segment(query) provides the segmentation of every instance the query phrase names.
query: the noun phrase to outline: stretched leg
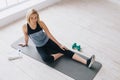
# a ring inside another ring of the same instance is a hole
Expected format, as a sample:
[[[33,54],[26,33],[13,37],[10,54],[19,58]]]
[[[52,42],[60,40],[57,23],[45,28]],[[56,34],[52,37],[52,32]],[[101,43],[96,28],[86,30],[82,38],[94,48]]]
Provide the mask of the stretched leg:
[[[87,60],[83,58],[75,53],[72,58],[73,59],[84,64],[88,67],[90,68],[94,62],[95,60],[95,55],[92,55],[91,58],[87,59]]]
[[[61,54],[55,54],[51,56],[55,59],[53,60],[55,60],[62,56],[62,54],[63,54],[68,57],[73,59],[86,65],[89,67],[91,67],[91,66],[95,60],[95,56],[94,55],[90,58],[86,60],[81,57],[72,51],[68,50],[63,50],[55,43],[51,40],[49,40],[49,44],[50,42],[49,47],[50,48],[48,48],[51,53],[63,53]],[[51,50],[52,50],[52,51],[51,52]]]
[[[86,65],[87,64],[87,60],[83,58],[75,53],[72,58],[73,59]]]
[[[72,58],[73,59],[84,64],[87,64],[87,60],[83,58],[76,54],[74,54]],[[59,58],[65,54],[59,53],[55,54],[52,54],[53,58],[54,56],[54,61],[58,59]]]

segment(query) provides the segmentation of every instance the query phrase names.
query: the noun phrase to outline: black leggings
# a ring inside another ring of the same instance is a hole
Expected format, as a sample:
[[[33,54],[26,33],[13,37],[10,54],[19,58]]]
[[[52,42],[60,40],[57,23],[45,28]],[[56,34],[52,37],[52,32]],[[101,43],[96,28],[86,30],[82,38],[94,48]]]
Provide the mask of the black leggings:
[[[50,55],[53,54],[61,53],[70,58],[72,58],[72,57],[74,54],[74,52],[69,50],[63,50],[55,43],[50,39],[48,41],[44,46],[40,47],[37,47],[36,46],[37,50],[41,56],[44,62],[45,60],[46,63],[50,63],[54,62],[54,57]]]

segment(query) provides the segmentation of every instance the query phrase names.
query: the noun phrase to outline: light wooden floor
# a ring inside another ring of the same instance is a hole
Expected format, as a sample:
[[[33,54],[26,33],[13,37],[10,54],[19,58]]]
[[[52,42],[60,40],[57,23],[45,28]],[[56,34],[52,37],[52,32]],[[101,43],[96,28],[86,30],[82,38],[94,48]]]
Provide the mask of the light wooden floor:
[[[51,32],[56,38],[58,40],[69,48],[71,49],[71,45],[75,42],[79,43],[81,45],[82,49],[81,55],[82,54],[89,57],[93,54],[97,55],[96,56],[96,60],[102,63],[103,67],[94,79],[95,80],[120,80],[120,21],[120,5],[115,3],[110,2],[107,0],[62,0],[61,2],[53,6],[51,6],[39,12],[40,14],[41,19],[45,22]],[[32,59],[25,55],[24,54],[22,59],[16,60],[11,62],[6,59],[11,55],[15,55],[14,51],[10,46],[12,43],[22,36],[23,36],[21,29],[22,26],[25,22],[25,18],[23,19],[15,22],[6,27],[1,29],[0,32],[0,80],[52,80],[71,80],[73,79],[69,77],[45,65]]]

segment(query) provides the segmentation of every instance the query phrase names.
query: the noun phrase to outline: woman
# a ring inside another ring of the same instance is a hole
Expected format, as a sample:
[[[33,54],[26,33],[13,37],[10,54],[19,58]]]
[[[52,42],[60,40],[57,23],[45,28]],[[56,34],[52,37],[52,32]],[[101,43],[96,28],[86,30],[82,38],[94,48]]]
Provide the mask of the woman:
[[[44,62],[45,61],[47,63],[51,63],[58,59],[59,58],[64,55],[68,57],[84,64],[85,64],[89,69],[95,60],[95,56],[94,55],[90,58],[86,60],[79,56],[75,53],[72,51],[71,51],[67,48],[58,42],[49,31],[47,27],[44,22],[39,19],[39,15],[37,11],[34,9],[30,9],[32,10],[29,10],[26,16],[27,18],[27,23],[23,25],[23,30],[24,34],[25,42],[24,44],[18,44],[23,47],[28,46],[28,43],[29,37],[31,38],[33,42],[36,46],[36,48],[38,52],[41,56]]]

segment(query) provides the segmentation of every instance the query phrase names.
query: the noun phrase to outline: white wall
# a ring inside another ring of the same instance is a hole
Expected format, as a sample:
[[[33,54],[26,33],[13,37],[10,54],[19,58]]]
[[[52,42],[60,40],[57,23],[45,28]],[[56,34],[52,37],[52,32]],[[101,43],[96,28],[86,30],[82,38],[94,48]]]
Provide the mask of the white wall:
[[[39,0],[33,1],[35,0],[31,0],[21,5],[15,6],[17,7],[10,8],[1,12],[0,13],[0,27],[3,27],[11,23],[12,22],[13,22],[25,16],[26,12],[29,8],[34,8],[38,10],[42,9],[55,3],[61,1],[59,0]]]
[[[120,0],[108,0],[114,2],[115,3],[120,4]]]

